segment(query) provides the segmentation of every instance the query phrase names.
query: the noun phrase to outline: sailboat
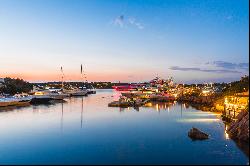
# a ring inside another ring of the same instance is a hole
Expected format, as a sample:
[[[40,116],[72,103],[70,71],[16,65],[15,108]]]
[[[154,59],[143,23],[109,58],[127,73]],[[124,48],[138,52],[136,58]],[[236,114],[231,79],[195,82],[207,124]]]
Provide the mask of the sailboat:
[[[65,90],[65,92],[71,96],[87,96],[88,94],[88,93],[87,89],[86,89],[82,87],[80,88],[76,88],[69,90]],[[82,68],[83,70],[82,65],[81,63],[81,65],[81,75],[83,79],[82,70],[83,72]]]

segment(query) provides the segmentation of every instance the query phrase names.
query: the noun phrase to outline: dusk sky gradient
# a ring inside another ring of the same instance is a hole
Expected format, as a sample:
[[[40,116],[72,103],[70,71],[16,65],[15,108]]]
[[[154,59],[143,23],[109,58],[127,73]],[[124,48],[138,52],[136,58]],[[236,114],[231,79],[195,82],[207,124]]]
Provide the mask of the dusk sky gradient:
[[[130,82],[147,81],[158,75],[163,78],[173,76],[175,81],[182,83],[190,83],[222,81],[226,82],[240,79],[242,75],[248,74],[249,58],[249,0],[135,0],[7,0],[0,0],[0,77],[18,77],[32,82],[43,81],[61,81],[60,67],[63,67],[66,81],[80,80],[80,67],[81,63],[89,81],[115,81]]]

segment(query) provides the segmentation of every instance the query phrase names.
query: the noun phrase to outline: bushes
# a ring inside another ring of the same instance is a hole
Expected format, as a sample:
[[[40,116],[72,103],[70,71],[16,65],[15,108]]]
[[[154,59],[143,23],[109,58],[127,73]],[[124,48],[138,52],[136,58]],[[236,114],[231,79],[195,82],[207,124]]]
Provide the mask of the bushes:
[[[232,95],[236,93],[240,93],[246,91],[250,90],[249,89],[249,76],[244,76],[246,77],[242,77],[241,80],[233,82],[232,82],[229,84],[227,86],[223,91],[223,95],[225,96],[226,95]]]
[[[8,77],[7,76],[4,80],[4,86],[0,88],[0,93],[4,93],[13,95],[17,93],[22,93],[22,92],[26,93],[31,91],[33,87],[30,83],[25,81],[22,79],[16,78],[18,79],[12,79]]]

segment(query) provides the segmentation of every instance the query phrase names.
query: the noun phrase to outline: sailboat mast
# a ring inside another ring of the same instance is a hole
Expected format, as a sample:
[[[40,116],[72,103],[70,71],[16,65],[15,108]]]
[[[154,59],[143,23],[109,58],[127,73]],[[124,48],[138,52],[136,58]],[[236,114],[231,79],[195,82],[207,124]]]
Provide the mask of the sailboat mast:
[[[81,72],[82,84],[82,88],[83,86],[83,81],[84,83],[83,78],[83,72],[82,63],[81,65]]]
[[[61,72],[62,74],[61,79],[62,77],[62,82],[61,87],[62,85],[62,91],[63,89],[63,77],[64,79],[63,75],[64,77],[63,72],[63,68],[61,66]]]

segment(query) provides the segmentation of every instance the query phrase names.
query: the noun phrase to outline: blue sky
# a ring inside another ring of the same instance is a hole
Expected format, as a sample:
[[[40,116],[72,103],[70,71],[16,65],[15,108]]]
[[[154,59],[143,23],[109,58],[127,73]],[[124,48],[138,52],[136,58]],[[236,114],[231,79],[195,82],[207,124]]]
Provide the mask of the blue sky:
[[[6,76],[21,77],[30,81],[41,81],[60,80],[60,67],[63,66],[66,80],[80,80],[80,63],[83,65],[89,81],[124,81],[129,82],[149,80],[157,75],[166,78],[172,75],[176,81],[186,83],[197,82],[224,81],[226,82],[239,79],[243,75],[248,74],[249,57],[249,4],[248,0],[149,0],[49,0],[0,0],[0,77]]]

